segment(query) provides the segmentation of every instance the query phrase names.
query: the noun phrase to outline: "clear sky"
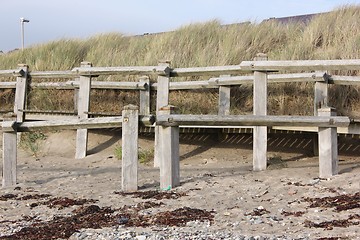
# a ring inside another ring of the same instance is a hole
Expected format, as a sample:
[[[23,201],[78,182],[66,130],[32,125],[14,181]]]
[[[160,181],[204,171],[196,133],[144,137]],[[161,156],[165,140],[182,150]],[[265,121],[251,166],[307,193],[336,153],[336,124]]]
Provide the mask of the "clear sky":
[[[257,22],[272,17],[281,17],[330,11],[336,8],[348,4],[360,4],[360,0],[228,0],[179,0],[175,1],[169,0],[81,0],[0,0],[0,49],[5,52],[17,48],[21,48],[21,39],[20,16],[29,19],[30,23],[25,23],[25,47],[63,38],[85,38],[97,34],[111,32],[118,32],[128,35],[162,32],[176,29],[184,25],[216,19],[225,24],[247,21]]]

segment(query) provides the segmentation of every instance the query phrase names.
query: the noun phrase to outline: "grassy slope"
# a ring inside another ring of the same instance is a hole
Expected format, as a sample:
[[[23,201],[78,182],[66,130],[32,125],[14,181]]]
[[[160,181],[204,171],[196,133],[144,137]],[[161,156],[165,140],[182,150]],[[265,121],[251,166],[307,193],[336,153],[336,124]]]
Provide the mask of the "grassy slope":
[[[28,64],[32,70],[65,70],[79,66],[81,61],[90,61],[95,66],[157,65],[158,60],[170,60],[173,67],[184,67],[239,64],[242,60],[250,60],[259,52],[267,53],[270,59],[276,60],[311,59],[337,59],[360,58],[360,6],[346,6],[328,14],[318,16],[307,25],[296,24],[282,25],[272,21],[259,24],[249,23],[238,25],[222,26],[216,21],[186,26],[173,32],[144,36],[130,37],[115,33],[98,35],[85,40],[61,40],[28,48],[23,51],[19,51],[0,56],[0,69],[14,69],[19,62]],[[312,110],[312,84],[288,84],[269,87],[269,113],[286,114],[310,114]],[[171,103],[180,106],[183,112],[216,113],[217,96],[216,92],[209,91],[206,95],[196,92],[171,93]],[[331,103],[343,114],[360,111],[355,103],[359,100],[358,88],[352,87],[331,87],[332,98]],[[72,103],[63,103],[61,97],[53,98],[46,98],[50,94],[38,93],[33,93],[30,107],[44,109],[66,109],[71,108]],[[233,90],[233,113],[251,112],[251,87],[243,86]],[[127,96],[122,93],[108,92],[96,92],[97,98],[111,96],[118,102],[128,102]],[[100,111],[107,110],[99,102],[93,105],[93,111]],[[121,106],[113,106],[110,110],[120,111]],[[198,101],[198,105],[194,105],[194,98]],[[355,71],[343,74],[357,74]],[[131,99],[134,104],[138,100]]]

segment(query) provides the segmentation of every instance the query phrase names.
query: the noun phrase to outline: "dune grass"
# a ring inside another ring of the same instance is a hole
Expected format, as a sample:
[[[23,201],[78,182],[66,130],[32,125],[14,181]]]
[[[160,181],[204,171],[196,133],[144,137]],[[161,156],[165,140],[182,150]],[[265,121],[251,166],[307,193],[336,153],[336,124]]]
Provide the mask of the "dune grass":
[[[0,55],[0,69],[11,69],[16,68],[18,63],[27,63],[32,71],[53,70],[67,70],[80,66],[81,61],[90,61],[95,66],[108,66],[157,65],[159,60],[170,60],[172,67],[189,67],[239,64],[242,60],[251,60],[259,52],[268,54],[269,59],[276,60],[338,59],[349,59],[360,58],[360,5],[348,5],[339,8],[329,13],[319,15],[306,25],[301,23],[283,24],[273,21],[258,23],[249,22],[224,26],[217,20],[199,24],[194,24],[182,27],[172,32],[139,36],[126,36],[119,33],[109,33],[97,35],[84,40],[76,39],[64,39],[30,47],[22,51],[16,51],[8,54]],[[299,84],[281,84],[269,86],[269,114],[312,114],[313,84],[301,83]],[[171,104],[178,105],[183,113],[212,113],[216,111],[217,99],[216,93],[210,92],[201,93],[192,91],[171,93]],[[352,86],[332,86],[330,90],[331,94],[330,104],[337,108],[340,113],[349,114],[360,112],[357,102],[359,101],[359,88]],[[46,98],[47,94],[35,91],[31,94],[32,100],[32,107],[42,109],[50,109],[59,107],[72,108],[72,93],[58,95],[56,103],[51,103]],[[252,111],[251,86],[243,86],[233,89],[232,102],[232,113],[244,113]],[[108,95],[100,93],[92,93],[94,99],[100,98],[109,102],[93,104],[92,111],[101,111],[106,108],[119,110],[118,107],[107,107],[111,104],[116,104],[108,96],[133,102],[138,101],[119,93],[112,93]],[[340,73],[350,75],[358,75],[356,71]],[[2,99],[8,99],[2,91]],[[59,103],[63,101],[68,103]]]

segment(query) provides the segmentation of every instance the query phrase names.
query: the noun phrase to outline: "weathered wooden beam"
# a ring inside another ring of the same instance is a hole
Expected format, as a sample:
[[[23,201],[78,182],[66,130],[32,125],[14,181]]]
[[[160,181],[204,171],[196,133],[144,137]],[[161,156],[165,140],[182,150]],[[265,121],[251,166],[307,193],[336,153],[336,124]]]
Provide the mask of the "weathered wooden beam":
[[[204,67],[184,68],[176,68],[171,70],[170,76],[173,77],[197,76],[214,75],[222,75],[227,74],[225,75],[231,74],[235,75],[236,74],[246,73],[247,72],[252,71],[252,69],[246,70],[242,69],[239,65],[229,65],[227,66],[216,66]]]
[[[231,91],[231,87],[229,86],[220,86],[219,89],[219,98],[218,115],[229,115],[230,113],[230,107]],[[229,77],[229,75],[222,75],[219,77]]]
[[[91,129],[110,128],[121,127],[122,117],[121,116],[117,117],[106,117],[96,118],[80,119],[58,120],[39,121],[27,122],[20,123],[16,125],[17,130],[20,132],[37,131],[54,130],[77,129]]]
[[[103,75],[141,75],[154,74],[161,75],[165,76],[170,74],[170,70],[167,66],[163,66],[157,65],[159,66],[139,66],[117,67],[87,67],[75,68],[71,70],[74,73],[78,75],[86,76]]]
[[[138,130],[139,132],[138,121],[139,115],[138,107],[133,105],[127,105],[122,112],[122,166],[122,190],[128,192],[133,192],[138,190]]]
[[[174,82],[170,82],[169,89],[170,90],[186,90],[199,89],[203,89],[218,88],[219,86],[209,84],[208,80],[202,80],[200,81],[192,81]],[[158,88],[158,83],[153,83],[151,86],[152,89],[157,90]]]
[[[19,132],[54,130],[80,129],[89,129],[112,128],[121,127],[121,123],[124,117],[121,116],[114,117],[103,117],[99,118],[77,119],[68,119],[36,121],[17,122],[13,121],[4,121],[1,126],[3,131],[13,131],[17,130]],[[138,124],[141,126],[151,126],[155,121],[155,116],[151,115],[140,115],[138,119]]]
[[[319,127],[318,139],[319,147],[319,178],[328,178],[334,175],[338,174],[338,150],[337,131],[337,127],[331,127],[327,128],[323,127]],[[336,116],[335,109],[327,107],[328,108],[322,108],[318,110],[318,116]]]
[[[91,80],[91,76],[85,76],[81,75],[80,78],[78,105],[78,115],[79,119],[87,119],[88,117],[88,113],[90,109],[90,100]],[[76,149],[75,158],[78,159],[85,158],[86,156],[87,151],[88,135],[88,131],[85,127],[85,129],[77,129],[76,144]],[[92,64],[89,62],[82,62],[81,64],[81,68],[85,68],[88,69],[92,67]]]
[[[244,70],[261,71],[316,71],[339,70],[360,70],[360,59],[350,59],[348,60],[303,60],[281,61],[244,61],[240,63],[240,68]]]
[[[291,82],[289,83],[296,82],[324,82],[324,73],[318,72],[314,72],[316,73],[305,73],[283,74],[268,74],[268,83],[282,83]],[[238,76],[222,77],[210,78],[209,81],[209,85],[219,85],[223,86],[230,85],[253,84],[254,79],[254,75],[247,75],[243,76]]]
[[[139,114],[144,115],[148,115],[150,114],[151,106],[151,93],[150,80],[148,76],[145,76],[140,78],[140,82],[144,87],[144,89],[141,89],[140,92],[140,107]]]
[[[284,126],[284,127],[288,126],[319,127],[348,127],[350,123],[350,119],[348,117],[338,116],[292,116],[248,115],[230,115],[226,116],[212,115],[184,115],[175,114],[171,115],[158,115],[156,118],[156,124],[159,125],[169,126],[173,125],[188,126],[207,126],[205,125],[214,126]]]
[[[3,77],[19,77],[24,76],[24,72],[20,69],[16,69],[12,70],[0,70],[0,76]]]
[[[157,83],[158,85],[156,103],[156,114],[157,116],[161,113],[159,112],[161,108],[168,105],[169,103],[169,93],[170,75],[162,76],[161,75],[157,77]],[[155,142],[154,163],[154,167],[159,167],[160,162],[159,149],[161,149],[157,146],[160,144],[159,131],[160,131],[159,126],[155,126]],[[159,66],[170,68],[170,62],[168,61],[162,61],[164,62],[159,62]]]
[[[333,76],[327,75],[328,81],[329,84],[346,85],[360,85],[360,76]]]
[[[160,175],[160,188],[164,190],[169,190],[179,185],[180,185],[180,172],[179,149],[179,126],[159,126],[159,143],[157,146],[157,152],[159,153]],[[173,114],[175,110],[175,106],[163,106],[159,111],[160,116],[164,114],[167,115]]]
[[[33,71],[29,73],[29,76],[33,79],[39,78],[43,79],[54,78],[74,78],[78,76],[78,74],[74,73],[74,71],[69,70],[67,71]]]
[[[261,171],[266,170],[267,166],[267,126],[254,126],[253,133],[253,171]],[[253,93],[253,114],[256,116],[263,115],[267,115],[267,89],[268,73],[266,72],[256,71],[254,72]],[[267,55],[259,53],[254,60],[257,61],[267,61]]]
[[[15,95],[14,112],[17,116],[16,122],[23,122],[25,119],[25,113],[20,111],[21,109],[25,109],[26,107],[27,94],[28,80],[28,66],[25,64],[19,64],[19,71],[22,71],[24,74],[16,79],[16,90]]]
[[[0,82],[0,89],[12,89],[16,88],[16,82]]]
[[[8,187],[13,186],[16,184],[17,178],[17,132],[15,131],[7,132],[3,130],[3,143],[2,160],[3,158],[2,185],[4,187]]]

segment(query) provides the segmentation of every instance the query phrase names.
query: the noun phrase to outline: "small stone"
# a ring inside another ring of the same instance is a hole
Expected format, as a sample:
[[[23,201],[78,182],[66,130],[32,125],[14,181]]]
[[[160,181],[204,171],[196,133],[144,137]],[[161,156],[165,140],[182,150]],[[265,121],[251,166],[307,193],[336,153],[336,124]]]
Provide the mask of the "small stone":
[[[135,237],[137,238],[135,239],[140,240],[145,240],[148,238],[144,235],[140,235]]]

